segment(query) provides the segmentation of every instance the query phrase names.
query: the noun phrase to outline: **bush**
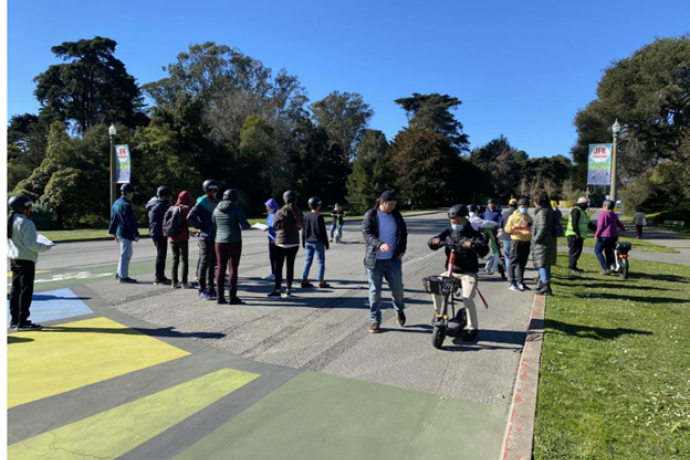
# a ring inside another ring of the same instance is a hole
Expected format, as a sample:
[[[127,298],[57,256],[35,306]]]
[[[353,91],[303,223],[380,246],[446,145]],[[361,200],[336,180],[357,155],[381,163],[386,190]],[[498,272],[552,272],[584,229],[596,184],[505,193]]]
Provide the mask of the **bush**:
[[[53,214],[52,210],[48,207],[39,203],[33,203],[31,219],[36,226],[37,230],[55,230],[59,228]]]

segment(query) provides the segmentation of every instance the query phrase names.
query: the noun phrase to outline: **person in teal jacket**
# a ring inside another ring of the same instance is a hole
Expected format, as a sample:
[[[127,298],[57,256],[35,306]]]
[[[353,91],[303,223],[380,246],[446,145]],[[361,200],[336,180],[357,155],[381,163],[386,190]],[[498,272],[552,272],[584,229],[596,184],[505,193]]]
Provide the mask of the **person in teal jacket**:
[[[30,218],[33,204],[32,200],[24,195],[10,197],[8,204],[9,212],[7,229],[8,233],[8,257],[10,261],[10,267],[12,274],[12,284],[10,292],[10,310],[11,318],[10,327],[19,331],[42,330],[42,325],[30,322],[30,309],[34,287],[35,269],[38,258],[38,253],[51,250],[51,246],[37,242],[36,227]]]
[[[250,229],[251,225],[238,204],[240,196],[236,190],[229,189],[224,192],[222,201],[214,210],[212,216],[213,232],[215,236],[215,243],[216,259],[218,263],[218,269],[216,275],[216,283],[218,287],[218,305],[227,303],[224,293],[224,284],[226,269],[228,270],[230,287],[230,304],[241,304],[242,302],[237,295],[238,271],[242,249],[242,240],[241,229]]]

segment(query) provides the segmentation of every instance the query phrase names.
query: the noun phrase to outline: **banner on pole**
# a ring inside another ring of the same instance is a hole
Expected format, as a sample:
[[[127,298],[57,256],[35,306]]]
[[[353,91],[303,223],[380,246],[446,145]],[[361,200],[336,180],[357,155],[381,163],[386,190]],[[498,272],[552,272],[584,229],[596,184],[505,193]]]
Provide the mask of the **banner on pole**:
[[[115,145],[115,150],[117,159],[116,164],[116,183],[129,183],[131,180],[131,157],[128,145],[124,144],[125,145]]]
[[[589,144],[587,180],[587,185],[610,185],[611,181],[611,171],[613,144],[609,143],[605,143],[603,144]]]

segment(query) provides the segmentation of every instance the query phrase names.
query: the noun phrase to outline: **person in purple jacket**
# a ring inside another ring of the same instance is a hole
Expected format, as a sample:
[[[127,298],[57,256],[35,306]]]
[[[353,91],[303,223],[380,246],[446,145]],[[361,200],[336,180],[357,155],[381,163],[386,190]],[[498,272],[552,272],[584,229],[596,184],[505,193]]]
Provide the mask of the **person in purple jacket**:
[[[596,241],[595,249],[595,253],[602,268],[601,275],[607,275],[611,274],[611,268],[614,264],[614,250],[618,237],[618,228],[626,232],[626,227],[621,223],[617,215],[613,212],[614,204],[611,200],[606,200],[603,205],[604,211],[599,215],[595,237]]]

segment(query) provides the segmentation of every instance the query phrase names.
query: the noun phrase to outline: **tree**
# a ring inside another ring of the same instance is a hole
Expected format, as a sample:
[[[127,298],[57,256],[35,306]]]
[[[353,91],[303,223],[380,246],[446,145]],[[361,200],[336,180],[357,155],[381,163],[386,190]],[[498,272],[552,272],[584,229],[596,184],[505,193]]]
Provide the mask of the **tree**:
[[[374,112],[358,93],[353,93],[333,91],[328,96],[308,106],[312,113],[312,119],[327,132],[330,139],[338,143],[343,149],[347,162],[354,158],[355,147]]]
[[[520,151],[511,146],[507,138],[502,135],[500,137],[491,141],[483,146],[473,149],[470,155],[471,162],[487,173],[490,183],[490,191],[495,197],[504,198],[508,198],[515,193],[520,187],[519,181],[522,175],[523,169],[527,160],[527,155],[524,151]]]
[[[388,152],[389,145],[383,132],[376,130],[365,130],[356,149],[356,156],[352,166],[352,174],[348,177],[347,188],[348,192],[347,201],[351,209],[357,213],[362,213],[373,206],[381,192],[395,187],[395,176],[391,168],[392,164]]]
[[[146,118],[141,109],[143,104],[140,91],[133,77],[127,73],[125,65],[113,55],[117,44],[114,40],[97,36],[90,40],[80,40],[76,42],[66,42],[52,48],[52,52],[66,63],[53,65],[34,79],[36,85],[35,94],[42,107],[40,115],[50,120],[57,120],[72,124],[75,131],[82,134],[89,128],[100,123],[111,122],[119,122],[130,128],[146,123]]]
[[[394,102],[404,109],[408,118],[410,129],[427,130],[440,134],[448,139],[451,145],[461,151],[469,151],[469,136],[463,132],[463,126],[450,111],[458,108],[463,103],[457,98],[437,93],[423,95],[414,92],[412,97],[398,99]]]

